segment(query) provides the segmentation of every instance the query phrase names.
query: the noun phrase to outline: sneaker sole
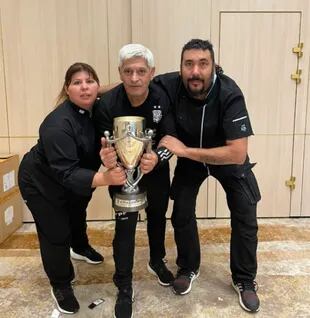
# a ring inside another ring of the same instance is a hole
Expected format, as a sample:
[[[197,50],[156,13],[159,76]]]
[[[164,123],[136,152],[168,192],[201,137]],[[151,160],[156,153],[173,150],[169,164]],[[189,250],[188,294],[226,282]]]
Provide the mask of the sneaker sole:
[[[135,293],[133,288],[132,302],[133,304],[135,300]],[[133,318],[134,316],[133,311],[132,314],[130,318]],[[117,318],[114,312],[113,317],[116,318]]]
[[[134,317],[133,312],[130,318],[133,318]],[[117,318],[114,313],[113,317],[116,318]]]
[[[56,298],[53,293],[53,289],[51,289],[51,293],[52,297],[54,300],[56,305],[59,312],[66,314],[74,314],[77,312],[71,311],[67,311],[61,308],[58,303]]]
[[[76,253],[71,249],[70,250],[70,255],[72,259],[76,260],[85,261],[89,264],[90,264],[96,265],[101,263],[104,261],[93,261],[86,257],[78,254]]]
[[[238,294],[239,302],[240,305],[245,311],[250,312],[258,312],[260,308],[256,309],[258,310],[253,311],[246,307],[243,303],[242,299],[241,294],[238,287],[232,282],[232,286],[237,293]]]
[[[162,286],[167,287],[172,285],[170,283],[166,283],[162,282],[156,272],[150,267],[149,263],[147,263],[147,268],[149,272],[150,273],[158,278],[158,283]]]
[[[175,291],[174,287],[172,288],[173,292],[177,295],[183,295],[181,296],[188,294],[191,290],[193,281],[197,279],[199,277],[200,273],[200,271],[198,271],[198,273],[193,277],[187,290],[181,293],[180,293],[176,291]]]

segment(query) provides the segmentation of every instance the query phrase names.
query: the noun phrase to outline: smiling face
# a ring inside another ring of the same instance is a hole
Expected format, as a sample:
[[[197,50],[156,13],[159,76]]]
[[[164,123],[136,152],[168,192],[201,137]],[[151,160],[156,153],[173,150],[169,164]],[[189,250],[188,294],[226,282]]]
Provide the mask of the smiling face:
[[[120,79],[123,83],[124,87],[129,99],[137,99],[143,102],[146,98],[148,94],[148,87],[151,80],[154,74],[154,68],[150,68],[147,64],[146,60],[142,57],[135,57],[124,60],[123,64],[119,68]]]
[[[181,74],[184,86],[187,90],[191,96],[197,99],[205,99],[208,89],[212,82],[214,71],[214,64],[212,60],[211,54],[209,50],[196,49],[184,50],[183,57],[181,63]]]
[[[99,83],[95,80],[91,74],[85,71],[80,71],[73,74],[70,81],[69,85],[64,88],[69,98],[73,103],[82,108],[88,110],[91,108],[95,101],[97,96],[99,87]]]

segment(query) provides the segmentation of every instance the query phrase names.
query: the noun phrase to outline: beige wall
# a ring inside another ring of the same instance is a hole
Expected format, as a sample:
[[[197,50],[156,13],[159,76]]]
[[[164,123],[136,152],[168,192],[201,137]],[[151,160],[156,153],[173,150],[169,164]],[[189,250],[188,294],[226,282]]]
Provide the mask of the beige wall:
[[[157,73],[179,69],[181,47],[185,42],[194,37],[209,39],[215,44],[216,58],[223,66],[227,74],[232,76],[241,87],[245,95],[256,135],[250,139],[250,153],[253,160],[258,162],[255,172],[261,186],[263,199],[259,206],[259,216],[310,216],[310,207],[307,198],[310,194],[309,178],[310,144],[309,132],[310,128],[309,111],[310,9],[308,0],[261,1],[257,0],[103,0],[0,0],[0,152],[13,152],[22,155],[36,142],[40,123],[54,105],[55,98],[61,86],[65,70],[75,61],[84,61],[92,65],[97,71],[102,83],[118,81],[117,56],[120,46],[130,42],[140,42],[149,47],[155,54]],[[224,193],[214,179],[210,178],[201,188],[197,205],[197,216],[202,217],[228,217]],[[89,219],[112,219],[114,214],[105,188],[96,191],[89,210]],[[298,60],[291,50],[299,41],[304,42],[303,57]],[[298,86],[289,76],[298,68],[302,69],[302,81]],[[291,191],[284,183],[291,175],[297,178],[296,189]],[[25,209],[24,220],[32,220],[29,212]]]
[[[121,45],[131,41],[130,10],[130,2],[125,0],[93,0],[89,1],[81,0],[1,0],[0,5],[1,14],[0,71],[0,152],[6,152],[19,153],[21,157],[30,147],[36,143],[39,125],[47,114],[53,109],[56,97],[62,85],[65,72],[69,65],[77,61],[83,61],[89,63],[95,68],[102,83],[117,81],[117,53]],[[91,218],[112,218],[110,201],[102,190],[94,196],[103,198],[103,203],[91,207],[90,212]],[[30,213],[25,209],[24,220],[32,220]]]
[[[180,51],[183,44],[192,37],[210,38],[215,47],[216,59],[223,67],[225,72],[235,79],[244,92],[255,133],[249,140],[249,151],[253,162],[259,162],[254,170],[259,182],[263,198],[258,207],[258,215],[262,217],[281,217],[310,215],[310,205],[307,201],[307,181],[310,170],[302,157],[308,154],[305,128],[309,96],[308,91],[309,67],[309,45],[307,41],[310,37],[309,1],[272,1],[238,0],[198,1],[153,1],[133,0],[133,39],[148,44],[157,54],[157,67],[161,71],[178,69]],[[224,193],[220,185],[211,178],[201,187],[197,207],[197,215],[203,217],[225,217],[229,216]],[[299,60],[291,49],[300,42],[304,42],[303,56]],[[302,81],[298,85],[290,78],[297,68],[302,69]],[[296,186],[293,191],[284,184],[292,176],[296,177]]]

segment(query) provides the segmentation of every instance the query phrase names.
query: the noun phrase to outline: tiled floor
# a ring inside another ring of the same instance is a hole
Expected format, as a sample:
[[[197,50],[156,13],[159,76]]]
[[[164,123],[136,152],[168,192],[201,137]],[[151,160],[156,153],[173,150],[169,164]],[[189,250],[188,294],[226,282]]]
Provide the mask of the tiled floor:
[[[176,318],[250,317],[239,306],[236,294],[230,285],[229,256],[229,220],[199,220],[202,256],[201,275],[193,284],[192,292],[185,296],[175,296],[169,288],[161,287],[147,270],[148,253],[145,223],[139,223],[137,232],[136,253],[134,273],[134,284],[136,295],[134,307],[136,318],[146,318],[159,317]],[[260,286],[258,292],[261,302],[261,310],[254,317],[296,318],[310,317],[310,219],[259,219],[259,245],[258,256],[259,266],[257,280]],[[50,295],[50,288],[41,264],[37,241],[33,225],[25,224],[22,228],[0,246],[0,317],[51,317],[55,305]],[[112,317],[116,291],[112,281],[112,276],[114,269],[111,247],[114,222],[89,222],[89,234],[92,244],[105,255],[105,263],[98,265],[89,265],[83,262],[74,262],[77,279],[74,289],[82,309],[73,317]],[[169,222],[167,234],[167,257],[171,270],[176,271],[173,232]],[[104,303],[91,310],[87,306],[96,298],[104,298]]]

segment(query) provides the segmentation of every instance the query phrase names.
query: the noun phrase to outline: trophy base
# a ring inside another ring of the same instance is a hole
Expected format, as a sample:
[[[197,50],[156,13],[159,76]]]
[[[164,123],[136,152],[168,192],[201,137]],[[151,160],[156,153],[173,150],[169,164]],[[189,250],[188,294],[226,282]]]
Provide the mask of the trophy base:
[[[113,199],[113,207],[115,211],[130,212],[135,212],[143,209],[148,206],[146,192],[141,192],[143,193],[118,193],[114,194]]]

